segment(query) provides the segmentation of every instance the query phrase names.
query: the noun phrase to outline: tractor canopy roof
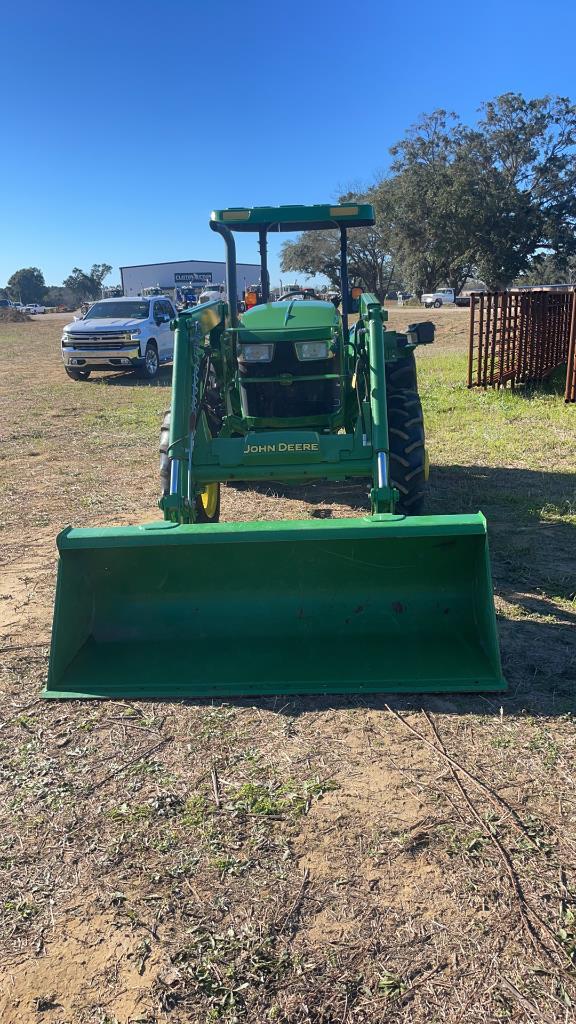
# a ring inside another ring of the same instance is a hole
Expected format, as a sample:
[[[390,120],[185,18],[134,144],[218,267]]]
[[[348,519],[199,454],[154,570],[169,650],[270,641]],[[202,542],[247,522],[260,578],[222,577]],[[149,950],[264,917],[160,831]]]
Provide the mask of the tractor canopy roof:
[[[372,204],[356,204],[348,203],[341,205],[284,206],[274,207],[236,208],[212,211],[210,221],[221,222],[234,231],[256,232],[261,230],[288,231],[318,230],[344,226],[354,227],[369,226],[376,222]]]

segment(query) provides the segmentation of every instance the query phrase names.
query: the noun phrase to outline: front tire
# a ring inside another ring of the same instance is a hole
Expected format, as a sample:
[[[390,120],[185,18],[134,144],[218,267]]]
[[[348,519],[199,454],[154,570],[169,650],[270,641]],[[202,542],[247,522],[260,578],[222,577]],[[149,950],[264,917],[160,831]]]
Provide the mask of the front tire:
[[[84,370],[78,369],[73,369],[65,366],[65,372],[72,380],[77,381],[85,381],[89,378],[91,371],[88,369]]]
[[[220,516],[220,483],[207,484],[205,491],[197,496],[195,504],[195,521],[201,523],[218,523]],[[171,459],[168,453],[171,413],[169,408],[164,415],[160,435],[160,480],[161,496],[166,496],[170,491]]]
[[[442,305],[442,301],[438,299],[436,300],[435,300],[433,304],[434,308],[440,308]]]
[[[399,491],[400,497],[396,511],[406,515],[422,515],[427,490],[428,464],[425,446],[425,435],[422,408],[418,392],[415,357],[412,352],[409,356],[387,366],[387,405],[390,454],[390,472],[391,484]]]
[[[139,369],[139,374],[143,379],[152,380],[158,375],[159,369],[159,359],[157,347],[155,341],[149,341],[146,346],[144,361],[143,365]]]

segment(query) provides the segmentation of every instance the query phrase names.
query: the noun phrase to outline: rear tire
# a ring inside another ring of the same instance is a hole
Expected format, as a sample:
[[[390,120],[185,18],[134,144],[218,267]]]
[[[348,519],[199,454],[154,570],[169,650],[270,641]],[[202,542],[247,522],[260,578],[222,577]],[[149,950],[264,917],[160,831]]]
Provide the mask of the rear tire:
[[[88,379],[91,373],[90,369],[83,370],[79,369],[72,369],[68,367],[65,367],[65,371],[68,376],[73,380],[78,381],[84,381]]]
[[[391,484],[399,490],[400,497],[396,510],[406,515],[418,515],[422,513],[426,495],[427,463],[424,425],[421,402],[418,392],[415,359],[413,353],[387,367],[387,401]]]
[[[442,301],[440,300],[435,300],[433,304],[434,308],[440,308],[442,305]]]

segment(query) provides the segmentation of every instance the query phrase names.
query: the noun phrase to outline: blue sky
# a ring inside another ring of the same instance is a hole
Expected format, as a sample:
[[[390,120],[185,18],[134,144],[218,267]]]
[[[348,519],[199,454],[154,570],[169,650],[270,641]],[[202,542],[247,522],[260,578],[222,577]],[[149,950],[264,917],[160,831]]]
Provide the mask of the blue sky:
[[[119,281],[118,265],[184,259],[221,259],[222,243],[206,226],[212,207],[333,201],[348,184],[368,182],[388,165],[388,149],[420,114],[442,106],[471,121],[481,101],[511,89],[531,97],[552,93],[576,97],[576,6],[571,0],[482,2],[474,4],[420,2],[396,4],[367,0],[277,4],[247,0],[138,2],[102,0],[99,4],[30,2],[19,5],[12,0],[2,14],[0,169],[0,286],[19,267],[39,265],[48,283],[58,285],[73,267],[105,262],[115,265],[108,283]],[[255,238],[239,238],[238,259],[256,259]],[[270,267],[273,283],[279,276],[279,240],[272,239]]]

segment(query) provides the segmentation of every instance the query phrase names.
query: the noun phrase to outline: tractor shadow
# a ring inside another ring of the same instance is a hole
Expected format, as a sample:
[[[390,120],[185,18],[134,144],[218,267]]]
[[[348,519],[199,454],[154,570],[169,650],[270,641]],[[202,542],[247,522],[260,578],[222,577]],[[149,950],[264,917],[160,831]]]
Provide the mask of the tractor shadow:
[[[370,513],[369,489],[370,483],[367,479],[358,481],[333,482],[320,480],[298,484],[284,483],[280,481],[268,481],[261,484],[254,482],[240,483],[241,488],[249,489],[259,493],[287,500],[299,500],[308,504],[320,506],[309,513],[312,518],[332,518],[334,514],[334,506],[345,507],[356,513]],[[226,486],[238,486],[237,482]]]
[[[433,469],[427,511],[431,514],[456,514],[483,511],[487,521],[503,670],[508,683],[508,692],[482,695],[380,695],[314,696],[261,698],[257,705],[294,717],[326,709],[348,709],[355,706],[382,709],[386,703],[397,710],[422,709],[459,715],[480,714],[523,713],[539,716],[560,716],[576,712],[576,474],[478,466],[449,465]],[[368,510],[364,484],[352,484],[344,495],[337,485],[316,484],[288,490],[319,506],[315,518],[331,518],[330,501],[345,504],[354,512]],[[230,702],[254,705],[254,700]]]

